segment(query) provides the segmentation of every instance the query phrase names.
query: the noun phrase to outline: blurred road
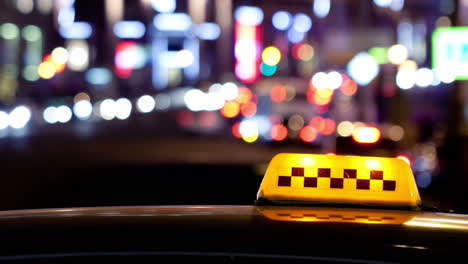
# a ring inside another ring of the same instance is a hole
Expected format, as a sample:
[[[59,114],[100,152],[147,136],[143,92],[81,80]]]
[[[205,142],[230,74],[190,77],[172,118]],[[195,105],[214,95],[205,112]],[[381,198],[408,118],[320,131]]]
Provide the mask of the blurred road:
[[[204,204],[252,204],[268,162],[276,154],[282,152],[309,153],[321,153],[321,149],[314,145],[281,143],[273,144],[259,143],[249,144],[238,139],[213,135],[204,137],[188,131],[158,129],[141,132],[141,124],[133,127],[138,133],[122,129],[128,125],[114,126],[103,125],[90,134],[82,133],[88,129],[96,129],[80,126],[81,132],[74,135],[63,133],[63,129],[49,130],[35,133],[28,137],[14,137],[0,140],[1,177],[0,192],[0,210],[30,208],[113,205]],[[451,169],[452,176],[439,179],[427,189],[420,189],[423,201],[428,206],[435,206],[443,210],[455,209],[460,212],[468,213],[468,209],[463,184],[459,184],[457,191],[452,191],[456,182],[464,179],[463,172],[457,174]],[[457,144],[448,145],[443,151],[448,152],[458,149],[467,149],[458,139]],[[452,166],[456,160],[447,160],[445,166]],[[461,152],[460,161],[465,156]]]

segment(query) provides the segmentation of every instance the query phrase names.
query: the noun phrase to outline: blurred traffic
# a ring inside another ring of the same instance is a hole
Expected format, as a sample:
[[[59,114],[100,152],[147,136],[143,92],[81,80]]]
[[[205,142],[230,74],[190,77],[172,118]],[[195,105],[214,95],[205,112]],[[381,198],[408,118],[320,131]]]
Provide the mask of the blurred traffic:
[[[311,1],[163,0],[5,0],[0,2],[0,142],[4,159],[23,153],[40,160],[102,160],[169,163],[199,162],[208,163],[259,163],[268,161],[276,152],[293,151],[316,153],[399,157],[411,164],[418,187],[439,198],[443,197],[464,205],[468,200],[461,195],[468,190],[467,144],[468,140],[468,29],[468,2],[460,0],[377,0],[369,1],[315,0]]]

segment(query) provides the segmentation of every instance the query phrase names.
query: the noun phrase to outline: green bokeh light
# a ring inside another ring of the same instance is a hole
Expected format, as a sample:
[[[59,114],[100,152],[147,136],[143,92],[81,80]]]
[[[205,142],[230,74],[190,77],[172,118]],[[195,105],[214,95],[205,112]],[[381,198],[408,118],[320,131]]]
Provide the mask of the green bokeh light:
[[[268,65],[262,62],[260,68],[261,73],[265,76],[272,76],[276,73],[277,69],[277,65]]]
[[[368,53],[375,59],[378,64],[385,64],[389,63],[388,57],[387,56],[388,52],[388,48],[384,47],[373,47],[369,49]]]
[[[27,25],[29,26],[25,26],[22,30],[22,37],[27,41],[32,41],[30,42],[39,41],[42,37],[42,33],[40,28],[36,26],[32,25]]]
[[[18,27],[14,24],[10,23],[6,23],[0,26],[0,35],[5,39],[10,40],[17,39],[19,36],[19,31]]]

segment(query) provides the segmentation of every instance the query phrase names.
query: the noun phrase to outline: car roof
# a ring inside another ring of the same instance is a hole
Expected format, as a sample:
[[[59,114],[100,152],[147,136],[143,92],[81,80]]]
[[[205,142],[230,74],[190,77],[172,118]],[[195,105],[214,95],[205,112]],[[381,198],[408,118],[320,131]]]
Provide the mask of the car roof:
[[[432,212],[353,208],[319,207],[207,205],[199,206],[128,206],[42,209],[7,211],[0,212],[0,233],[5,241],[9,241],[6,246],[0,248],[0,260],[10,256],[27,256],[33,254],[83,254],[83,252],[141,252],[192,252],[286,256],[319,257],[337,257],[341,259],[392,261],[398,261],[416,258],[430,260],[434,258],[461,255],[466,247],[468,239],[468,215],[450,214]]]

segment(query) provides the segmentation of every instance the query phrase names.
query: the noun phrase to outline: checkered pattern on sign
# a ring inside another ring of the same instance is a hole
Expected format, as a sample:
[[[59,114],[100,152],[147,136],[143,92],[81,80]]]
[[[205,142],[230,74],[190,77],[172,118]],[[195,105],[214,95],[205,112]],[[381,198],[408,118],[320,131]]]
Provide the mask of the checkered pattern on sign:
[[[285,176],[278,176],[278,186],[283,187],[291,187],[292,185],[293,178],[298,178],[302,179],[303,185],[300,187],[309,188],[318,188],[319,184],[319,181],[328,181],[327,188],[334,189],[345,189],[345,182],[351,182],[352,186],[357,190],[371,190],[371,182],[374,181],[381,182],[382,190],[385,191],[396,191],[396,180],[384,180],[384,171],[380,170],[370,170],[369,178],[363,179],[358,178],[358,171],[355,169],[343,169],[343,173],[338,177],[332,177],[331,172],[331,168],[311,168],[316,170],[316,176],[305,176],[305,167],[291,167],[291,175]]]

